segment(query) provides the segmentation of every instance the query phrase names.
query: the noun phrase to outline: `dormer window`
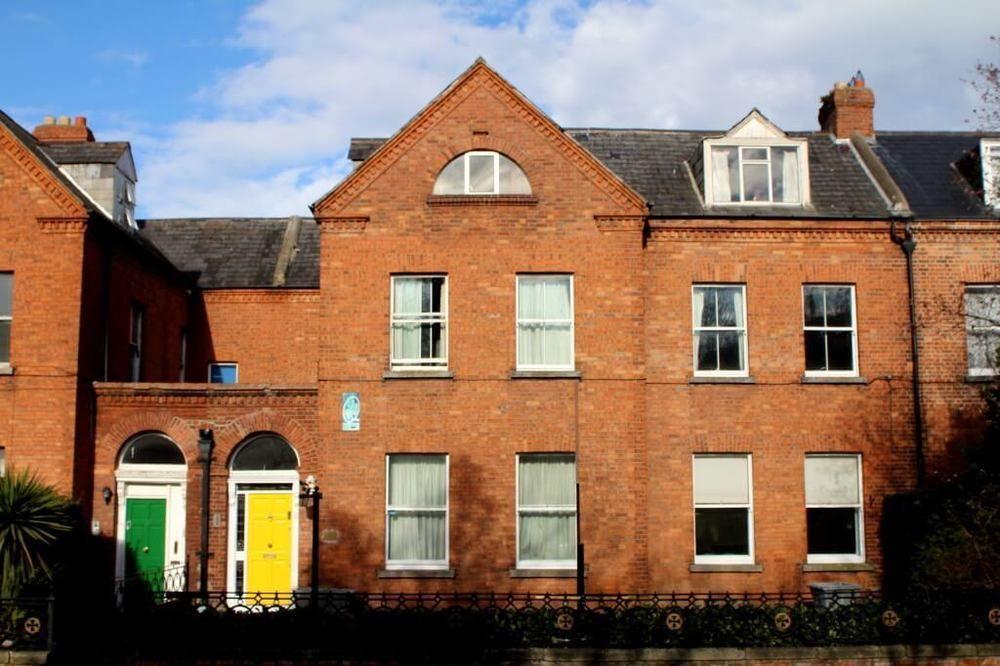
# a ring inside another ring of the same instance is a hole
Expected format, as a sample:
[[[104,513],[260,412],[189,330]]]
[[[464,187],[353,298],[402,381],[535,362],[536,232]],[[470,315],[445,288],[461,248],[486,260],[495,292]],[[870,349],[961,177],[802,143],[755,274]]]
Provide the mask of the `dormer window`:
[[[438,176],[433,189],[433,195],[531,195],[531,188],[524,173],[517,164],[505,156],[493,151],[470,151],[455,158],[445,166]]]
[[[981,139],[980,154],[981,154],[984,197],[985,205],[1000,209],[1000,139]]]
[[[703,144],[702,167],[706,204],[710,206],[749,205],[801,205],[808,202],[808,155],[806,139],[789,137],[754,109],[750,114],[721,137],[705,140]]]

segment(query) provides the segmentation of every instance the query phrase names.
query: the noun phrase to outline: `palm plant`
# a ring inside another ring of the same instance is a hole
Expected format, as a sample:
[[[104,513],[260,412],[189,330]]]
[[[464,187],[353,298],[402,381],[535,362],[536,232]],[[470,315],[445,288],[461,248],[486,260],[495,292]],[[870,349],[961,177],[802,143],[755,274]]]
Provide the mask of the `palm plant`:
[[[52,580],[55,550],[62,537],[67,536],[72,530],[70,503],[53,488],[45,484],[34,474],[25,470],[10,473],[0,478],[0,598],[10,598],[18,595],[25,585],[40,580]]]

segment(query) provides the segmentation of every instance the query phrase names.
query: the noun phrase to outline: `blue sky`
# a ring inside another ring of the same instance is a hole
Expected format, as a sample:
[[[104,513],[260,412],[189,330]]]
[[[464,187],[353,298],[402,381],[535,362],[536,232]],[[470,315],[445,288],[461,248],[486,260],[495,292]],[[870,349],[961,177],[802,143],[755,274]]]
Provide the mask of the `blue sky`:
[[[30,130],[45,115],[86,115],[99,140],[131,140],[138,163],[140,217],[297,214],[351,169],[344,156],[351,136],[390,135],[480,54],[563,126],[718,128],[729,126],[755,105],[785,129],[813,129],[819,96],[860,67],[877,96],[876,124],[879,129],[967,129],[975,99],[965,82],[978,60],[1000,61],[1000,52],[987,36],[1000,32],[1000,1],[970,0],[955,4],[928,0],[742,1],[510,0],[480,4],[453,0],[345,3],[322,0],[5,1],[0,7],[0,48],[6,65],[0,75],[0,106]]]

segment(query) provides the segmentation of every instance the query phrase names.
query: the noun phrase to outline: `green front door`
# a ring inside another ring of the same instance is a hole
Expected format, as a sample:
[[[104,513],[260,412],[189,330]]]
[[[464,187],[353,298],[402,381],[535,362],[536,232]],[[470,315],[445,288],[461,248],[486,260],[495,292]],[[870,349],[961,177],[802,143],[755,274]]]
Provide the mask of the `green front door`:
[[[126,502],[126,562],[125,571],[126,575],[140,574],[146,576],[156,573],[161,574],[165,564],[166,506],[166,499],[128,498]]]

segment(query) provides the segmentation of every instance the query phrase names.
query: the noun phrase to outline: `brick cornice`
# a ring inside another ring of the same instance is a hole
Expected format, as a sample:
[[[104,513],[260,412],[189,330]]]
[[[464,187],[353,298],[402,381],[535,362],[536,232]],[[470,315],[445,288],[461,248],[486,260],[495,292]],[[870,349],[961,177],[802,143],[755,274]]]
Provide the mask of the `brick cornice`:
[[[604,232],[639,232],[643,230],[647,219],[643,216],[620,216],[594,215],[595,223],[599,231]]]
[[[282,403],[293,400],[315,401],[318,392],[316,385],[287,386],[251,385],[140,383],[126,383],[94,382],[94,388],[98,401],[105,404],[146,404],[150,405],[187,404],[224,404],[250,406]]]
[[[37,222],[42,232],[47,233],[63,233],[67,234],[82,233],[86,230],[88,222],[88,218],[84,217],[68,217],[64,218],[38,218]]]
[[[343,209],[434,127],[443,120],[476,90],[484,88],[509,107],[514,113],[551,143],[575,166],[621,207],[643,213],[648,209],[645,200],[544,114],[480,59],[440,95],[430,103],[341,183],[313,205],[318,217],[328,215]]]
[[[58,181],[47,167],[5,128],[0,127],[0,148],[12,159],[24,169],[35,183],[48,194],[52,201],[70,217],[81,217],[86,216],[86,209],[73,193],[67,190],[64,184]]]
[[[319,289],[248,289],[242,290],[214,289],[202,291],[204,301],[215,303],[262,303],[287,302],[319,302]]]
[[[860,238],[889,240],[889,221],[860,221],[838,220],[833,221],[805,220],[776,221],[772,220],[738,220],[721,222],[714,220],[649,220],[650,240],[710,240],[710,242],[729,240],[737,241],[748,240],[796,240],[805,237],[829,240],[848,239],[856,240]]]
[[[951,220],[931,221],[923,220],[912,224],[912,229],[918,237],[922,236],[956,238],[969,235],[1000,235],[1000,220]]]
[[[369,219],[367,216],[354,216],[346,217],[324,216],[317,216],[316,221],[322,233],[358,234],[363,233],[367,226]]]

